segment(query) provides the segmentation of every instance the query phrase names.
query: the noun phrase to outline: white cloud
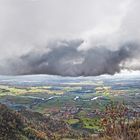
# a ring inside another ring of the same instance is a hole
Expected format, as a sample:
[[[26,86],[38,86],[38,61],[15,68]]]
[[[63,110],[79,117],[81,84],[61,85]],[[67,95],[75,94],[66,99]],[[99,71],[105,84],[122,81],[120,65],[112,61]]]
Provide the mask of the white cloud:
[[[16,60],[25,54],[28,54],[28,52],[37,51],[40,53],[40,50],[45,51],[47,46],[51,50],[50,46],[55,46],[57,41],[59,46],[64,46],[64,41],[58,41],[59,39],[63,40],[80,39],[84,41],[81,45],[77,47],[78,50],[81,54],[81,51],[86,51],[95,48],[101,48],[106,49],[110,51],[115,51],[121,49],[122,45],[126,43],[132,43],[140,44],[140,22],[139,18],[140,8],[140,1],[136,0],[0,0],[0,58],[1,62],[0,67],[2,68],[9,63],[7,63],[7,59],[17,58]],[[66,61],[70,63],[78,64],[85,59],[80,56],[70,60]],[[136,61],[131,61],[132,63],[129,67],[129,69],[136,67],[138,67],[136,62],[140,59],[135,57]],[[71,46],[66,41],[65,47]],[[56,42],[50,45],[50,40]],[[126,61],[124,67],[129,64]],[[78,70],[74,68],[74,72]],[[69,72],[73,73],[72,71]]]

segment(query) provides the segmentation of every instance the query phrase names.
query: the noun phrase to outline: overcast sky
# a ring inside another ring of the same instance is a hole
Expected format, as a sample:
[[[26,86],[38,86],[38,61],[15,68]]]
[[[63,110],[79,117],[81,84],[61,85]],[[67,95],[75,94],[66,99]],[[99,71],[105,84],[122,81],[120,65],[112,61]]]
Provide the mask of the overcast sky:
[[[119,72],[123,69],[136,70],[140,70],[140,60],[139,56],[140,48],[139,46],[140,42],[140,20],[139,16],[140,10],[140,0],[0,0],[0,74],[9,74],[13,75],[20,74],[54,74],[67,76],[78,76],[82,75],[86,76],[90,75],[113,74]],[[99,59],[98,63],[96,59]]]

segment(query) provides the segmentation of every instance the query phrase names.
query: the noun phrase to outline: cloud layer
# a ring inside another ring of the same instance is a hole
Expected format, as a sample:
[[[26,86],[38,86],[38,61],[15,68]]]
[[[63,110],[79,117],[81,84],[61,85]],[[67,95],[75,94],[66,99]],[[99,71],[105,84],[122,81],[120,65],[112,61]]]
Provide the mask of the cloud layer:
[[[68,2],[64,0],[57,1],[53,0],[24,0],[26,1],[18,0],[1,0],[0,5],[0,57],[0,74],[13,75],[36,74],[49,74],[67,76],[95,76],[105,74],[111,74],[119,73],[122,69],[133,70],[140,70],[140,22],[139,18],[140,8],[140,2],[137,0],[83,0],[72,0]]]

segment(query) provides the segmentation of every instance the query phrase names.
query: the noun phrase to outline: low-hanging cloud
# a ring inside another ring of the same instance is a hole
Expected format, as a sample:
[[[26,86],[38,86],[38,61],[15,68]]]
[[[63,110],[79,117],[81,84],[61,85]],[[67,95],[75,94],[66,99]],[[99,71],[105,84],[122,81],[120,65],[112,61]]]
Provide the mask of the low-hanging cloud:
[[[86,50],[81,50],[77,49],[85,42],[82,40],[71,40],[69,41],[63,40],[61,41],[56,41],[50,44],[45,48],[47,49],[43,51],[33,50],[26,54],[12,60],[9,60],[9,65],[10,71],[8,70],[6,74],[13,74],[17,75],[30,74],[50,74],[54,75],[71,76],[95,76],[105,74],[112,74],[110,75],[120,72],[122,68],[123,70],[125,67],[125,63],[132,60],[132,59],[136,58],[138,59],[140,49],[139,45],[131,42],[128,42],[124,44],[117,49],[116,50],[112,50],[102,46],[98,47],[94,47],[90,49]],[[128,69],[134,69],[134,67],[132,67]]]

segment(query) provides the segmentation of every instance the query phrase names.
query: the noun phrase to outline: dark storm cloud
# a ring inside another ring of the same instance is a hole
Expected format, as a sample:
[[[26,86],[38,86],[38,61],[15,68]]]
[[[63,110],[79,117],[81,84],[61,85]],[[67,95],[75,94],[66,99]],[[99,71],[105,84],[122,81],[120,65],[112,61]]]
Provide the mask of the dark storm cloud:
[[[34,50],[18,58],[9,61],[9,67],[12,68],[8,74],[12,73],[13,74],[20,74],[18,75],[27,74],[50,74],[54,75],[71,76],[95,76],[103,74],[114,74],[118,72],[123,68],[126,61],[134,58],[139,55],[138,54],[139,47],[137,44],[133,43],[126,43],[119,47],[119,49],[115,50],[111,50],[106,47],[100,46],[102,47],[94,47],[88,50],[78,50],[79,46],[85,41],[79,40],[74,40],[68,41],[62,40],[64,41],[56,41],[50,44],[46,47],[47,51],[38,51]]]

